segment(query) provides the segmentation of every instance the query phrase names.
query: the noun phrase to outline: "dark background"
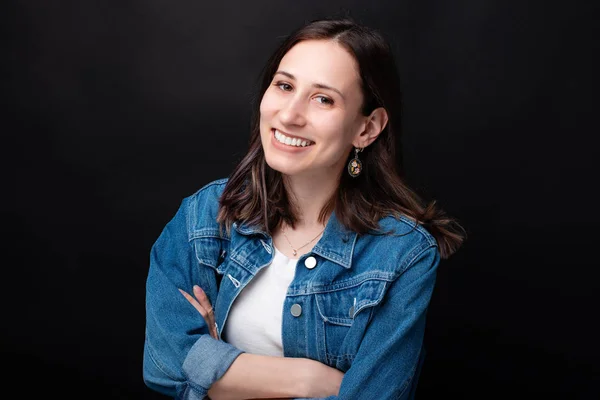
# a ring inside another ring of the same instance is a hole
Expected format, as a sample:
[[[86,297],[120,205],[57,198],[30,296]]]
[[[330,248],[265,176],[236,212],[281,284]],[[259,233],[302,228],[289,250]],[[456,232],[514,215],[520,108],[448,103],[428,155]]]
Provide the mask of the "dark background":
[[[503,399],[517,397],[585,399],[598,398],[598,329],[597,193],[597,93],[598,17],[593,3],[489,0],[453,1],[285,1],[221,2],[148,0],[147,1],[7,1],[2,5],[2,99],[3,229],[1,357],[5,370],[2,387],[24,399],[44,394],[72,398],[159,399],[141,381],[144,329],[144,290],[150,247],[183,198],[211,180],[227,176],[246,149],[249,131],[250,101],[261,68],[282,37],[308,19],[347,12],[361,22],[381,30],[390,40],[399,64],[404,92],[404,156],[408,182],[427,199],[433,199],[464,224],[469,236],[465,246],[452,258],[442,262],[430,309],[426,337],[428,352],[418,391],[418,398]]]

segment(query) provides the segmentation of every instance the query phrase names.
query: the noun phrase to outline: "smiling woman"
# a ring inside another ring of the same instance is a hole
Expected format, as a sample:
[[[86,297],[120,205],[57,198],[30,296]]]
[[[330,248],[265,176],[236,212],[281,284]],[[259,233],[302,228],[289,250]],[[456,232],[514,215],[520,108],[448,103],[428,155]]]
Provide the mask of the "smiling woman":
[[[396,68],[388,45],[378,32],[347,19],[328,19],[311,22],[289,35],[266,64],[256,107],[248,152],[229,177],[209,183],[183,201],[176,215],[166,226],[152,248],[146,295],[147,320],[144,353],[144,380],[150,388],[180,399],[321,398],[365,399],[413,399],[425,353],[423,339],[427,309],[433,291],[439,259],[451,257],[465,239],[462,227],[433,203],[427,204],[405,184],[396,166],[395,141],[400,139],[400,87]]]
[[[260,106],[260,127],[262,146],[267,164],[274,170],[298,180],[323,181],[328,189],[333,190],[332,184],[339,182],[339,175],[347,161],[347,157],[352,147],[367,147],[387,122],[387,114],[383,108],[377,108],[369,120],[360,114],[362,99],[361,82],[356,61],[343,47],[333,40],[307,40],[299,43],[289,50],[282,59],[270,85],[264,93]],[[302,146],[305,142],[312,147]],[[366,128],[371,128],[371,132],[366,132]]]

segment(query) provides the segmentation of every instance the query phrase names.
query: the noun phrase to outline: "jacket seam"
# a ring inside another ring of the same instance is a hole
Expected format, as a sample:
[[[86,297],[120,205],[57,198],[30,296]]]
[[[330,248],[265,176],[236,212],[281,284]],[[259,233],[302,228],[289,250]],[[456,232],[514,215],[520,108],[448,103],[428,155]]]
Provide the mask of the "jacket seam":
[[[300,295],[314,294],[327,293],[344,290],[356,287],[368,281],[376,281],[391,282],[395,280],[395,276],[387,277],[383,275],[390,275],[393,273],[391,272],[382,273],[381,271],[370,271],[372,272],[367,272],[345,281],[336,282],[336,284],[330,286],[332,287],[322,285],[309,287],[310,291],[309,291]]]
[[[417,231],[426,239],[429,244],[434,245],[437,243],[435,239],[428,230],[424,228],[421,224],[417,224],[416,228],[414,222],[407,217],[403,215],[400,216],[400,221],[411,227],[412,227]]]
[[[189,197],[193,197],[196,196],[202,192],[213,186],[221,185],[225,184],[228,180],[228,178],[221,178],[212,181],[206,184],[195,192]]]
[[[190,231],[188,230],[189,234],[188,235],[188,240],[191,241],[198,239],[204,239],[208,238],[210,239],[229,240],[229,238],[224,238],[218,235],[218,231],[217,229],[209,228],[203,228],[205,229]]]
[[[400,269],[398,276],[410,268],[419,257],[425,252],[431,248],[437,248],[437,244],[430,244],[428,241],[414,248],[405,259],[409,261],[404,262]],[[398,278],[396,277],[394,280]]]
[[[237,258],[238,253],[232,253],[234,252],[230,253],[230,258],[231,262],[238,266],[252,276],[255,276],[256,272],[257,271],[253,271],[250,269]],[[247,262],[247,258],[242,260]]]
[[[188,376],[184,372],[184,375],[186,379],[187,386],[193,390],[195,392],[205,398],[206,394],[208,391],[208,389],[203,387],[202,385],[199,385],[190,380]]]
[[[203,193],[209,189],[214,186],[221,186],[225,184],[228,180],[228,178],[221,178],[208,183],[191,195],[187,197],[184,201],[187,201],[186,216],[186,226],[188,237],[188,241],[191,241],[197,237],[198,233],[205,231],[210,232],[210,236],[202,232],[201,236],[206,235],[212,237],[216,234],[216,238],[222,238],[219,234],[213,232],[218,232],[218,228],[202,228],[199,230],[191,230],[192,224],[191,218],[195,214],[192,209],[193,206],[197,204],[200,197]]]

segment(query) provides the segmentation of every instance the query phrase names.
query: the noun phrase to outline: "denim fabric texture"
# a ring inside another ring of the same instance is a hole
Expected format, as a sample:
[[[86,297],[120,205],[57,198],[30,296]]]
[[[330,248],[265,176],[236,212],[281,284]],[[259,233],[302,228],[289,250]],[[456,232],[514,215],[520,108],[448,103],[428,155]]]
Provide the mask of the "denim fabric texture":
[[[288,289],[283,309],[282,341],[285,356],[310,358],[345,372],[339,395],[327,399],[413,399],[424,355],[423,341],[427,310],[433,290],[440,258],[437,243],[428,231],[408,218],[385,217],[379,222],[383,232],[392,231],[391,235],[378,232],[360,235],[346,229],[332,212],[322,236],[310,252],[299,257],[294,278]],[[210,183],[183,200],[175,216],[169,221],[152,247],[146,287],[146,325],[144,349],[143,378],[148,387],[178,399],[205,399],[211,385],[223,375],[242,351],[223,341],[211,338],[204,320],[179,292],[178,287],[191,294],[193,285],[202,286],[213,306],[219,335],[225,323],[232,303],[260,269],[269,265],[274,255],[272,237],[257,228],[235,223],[230,235],[220,231],[216,218],[219,198],[228,179],[222,179]],[[305,261],[312,256],[316,262],[315,268],[307,268]]]

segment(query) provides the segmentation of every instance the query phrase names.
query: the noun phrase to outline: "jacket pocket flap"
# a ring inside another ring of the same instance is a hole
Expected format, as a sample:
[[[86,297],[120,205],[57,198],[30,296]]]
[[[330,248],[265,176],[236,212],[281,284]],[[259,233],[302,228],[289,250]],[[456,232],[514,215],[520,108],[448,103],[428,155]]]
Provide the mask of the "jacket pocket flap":
[[[371,279],[356,285],[335,290],[325,291],[315,294],[318,311],[323,320],[330,323],[338,325],[351,326],[355,316],[365,308],[374,306],[380,303],[384,295],[387,281]]]
[[[227,253],[225,249],[222,248],[222,242],[218,238],[210,237],[201,237],[193,240],[193,244],[196,258],[199,263],[210,267],[216,270],[220,273],[222,273],[220,266],[222,263]]]

